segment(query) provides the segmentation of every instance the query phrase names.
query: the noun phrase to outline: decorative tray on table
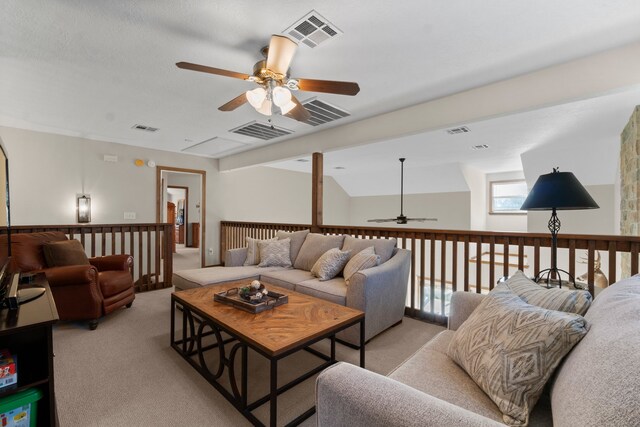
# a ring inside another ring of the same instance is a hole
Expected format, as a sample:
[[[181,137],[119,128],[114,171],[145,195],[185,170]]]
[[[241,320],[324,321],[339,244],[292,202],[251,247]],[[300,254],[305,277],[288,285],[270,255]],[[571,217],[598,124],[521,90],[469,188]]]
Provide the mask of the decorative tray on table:
[[[220,292],[214,294],[214,301],[233,306],[234,307],[254,314],[270,309],[288,302],[288,296],[277,292],[269,291],[262,284],[253,282],[248,287],[233,288]]]

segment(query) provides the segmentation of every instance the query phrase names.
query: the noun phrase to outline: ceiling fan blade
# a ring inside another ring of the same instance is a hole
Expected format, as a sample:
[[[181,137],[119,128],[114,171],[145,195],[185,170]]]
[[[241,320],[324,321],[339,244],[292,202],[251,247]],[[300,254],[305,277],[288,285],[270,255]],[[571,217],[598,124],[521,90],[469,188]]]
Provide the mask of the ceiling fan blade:
[[[292,95],[291,100],[297,106],[291,110],[285,115],[299,121],[304,122],[308,121],[310,119],[311,115],[307,109],[300,103],[296,97]]]
[[[354,82],[332,81],[326,80],[304,79],[297,79],[299,90],[315,92],[319,92],[355,96],[360,90],[359,85]]]
[[[242,94],[223,105],[218,108],[221,111],[232,111],[241,106],[247,102],[248,102],[246,95],[246,93],[242,93]]]
[[[276,35],[272,35],[268,50],[266,68],[278,74],[286,75],[293,57],[297,48],[297,43],[284,36]]]
[[[438,219],[436,218],[408,218],[405,220],[410,221],[420,222],[431,221],[438,221]]]
[[[368,222],[382,223],[387,222],[396,222],[397,218],[389,218],[385,219],[372,219],[366,221]]]
[[[207,66],[185,62],[179,62],[175,64],[178,68],[191,70],[201,72],[213,74],[235,78],[245,80],[249,79],[250,75],[222,69]]]

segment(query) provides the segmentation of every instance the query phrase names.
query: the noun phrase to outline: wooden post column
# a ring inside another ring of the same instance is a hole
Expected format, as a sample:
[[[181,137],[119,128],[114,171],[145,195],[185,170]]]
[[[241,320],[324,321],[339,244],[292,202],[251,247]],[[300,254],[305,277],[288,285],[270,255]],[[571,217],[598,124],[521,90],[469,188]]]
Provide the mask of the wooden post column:
[[[323,225],[323,153],[314,152],[312,156],[312,219],[311,224],[312,232],[320,232],[319,227]]]

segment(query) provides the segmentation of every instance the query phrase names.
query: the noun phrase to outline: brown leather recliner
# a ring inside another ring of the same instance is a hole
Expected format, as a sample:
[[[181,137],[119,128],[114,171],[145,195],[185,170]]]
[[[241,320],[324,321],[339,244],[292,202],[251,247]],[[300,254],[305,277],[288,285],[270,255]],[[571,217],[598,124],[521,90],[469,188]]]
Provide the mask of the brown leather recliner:
[[[96,329],[99,318],[123,306],[130,308],[135,297],[132,274],[133,258],[129,255],[117,255],[89,258],[90,265],[77,265],[58,267],[47,267],[42,244],[49,242],[68,240],[65,234],[60,232],[41,232],[39,233],[16,233],[11,235],[11,267],[13,272],[44,272],[53,295],[59,316],[61,320],[89,320],[90,330]]]

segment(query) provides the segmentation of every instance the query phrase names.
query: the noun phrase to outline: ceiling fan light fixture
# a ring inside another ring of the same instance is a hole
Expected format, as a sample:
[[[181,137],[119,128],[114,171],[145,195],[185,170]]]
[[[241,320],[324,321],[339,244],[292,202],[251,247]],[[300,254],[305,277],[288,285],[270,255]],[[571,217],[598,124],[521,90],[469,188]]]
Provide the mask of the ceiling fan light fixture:
[[[293,101],[289,101],[289,102],[282,106],[280,106],[281,112],[284,116],[285,115],[287,114],[297,106]]]
[[[283,107],[289,103],[291,103],[291,97],[292,97],[291,93],[288,89],[281,86],[276,86],[272,92],[272,99],[275,104],[279,107]]]
[[[263,106],[264,102],[267,97],[267,92],[263,87],[259,87],[252,90],[246,91],[246,97],[248,101],[254,108],[258,110]]]
[[[271,116],[272,114],[272,104],[271,100],[267,99],[266,99],[259,108],[256,108],[256,111],[262,114],[267,116]]]

